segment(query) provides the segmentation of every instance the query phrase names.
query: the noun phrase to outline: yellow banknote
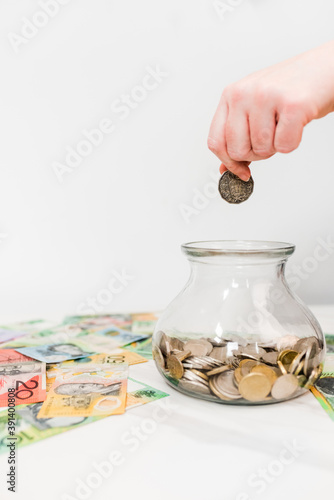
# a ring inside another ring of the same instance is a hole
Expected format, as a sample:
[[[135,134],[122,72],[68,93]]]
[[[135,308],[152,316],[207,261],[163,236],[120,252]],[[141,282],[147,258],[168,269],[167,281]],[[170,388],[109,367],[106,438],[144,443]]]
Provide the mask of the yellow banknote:
[[[79,371],[75,371],[64,372],[56,377],[38,414],[38,418],[64,417],[71,416],[80,416],[84,417],[93,416],[104,416],[124,413],[126,404],[126,399],[128,366],[125,364],[117,365],[95,365],[91,371],[84,373]]]

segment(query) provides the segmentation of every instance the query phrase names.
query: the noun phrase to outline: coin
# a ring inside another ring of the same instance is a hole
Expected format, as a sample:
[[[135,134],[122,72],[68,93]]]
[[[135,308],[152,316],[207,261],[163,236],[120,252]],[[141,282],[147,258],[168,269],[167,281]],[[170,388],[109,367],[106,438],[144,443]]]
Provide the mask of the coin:
[[[184,343],[179,339],[175,337],[174,337],[170,339],[170,343],[172,351],[173,350],[177,350],[182,351],[184,347]]]
[[[192,355],[195,356],[204,356],[209,355],[213,348],[212,344],[205,340],[200,339],[198,340],[190,340],[185,343],[183,347],[184,350],[190,350]]]
[[[273,398],[278,400],[279,399],[286,399],[292,396],[296,391],[300,387],[297,378],[292,374],[286,374],[278,377],[273,386],[271,392]]]
[[[243,202],[247,200],[253,192],[254,184],[253,178],[251,176],[248,182],[242,180],[237,176],[228,170],[229,171],[224,172],[222,176],[219,181],[218,189],[220,194],[223,199],[229,203],[234,204],[238,204]]]
[[[181,361],[180,361],[176,356],[172,355],[168,357],[167,362],[167,366],[169,370],[170,374],[173,378],[178,379],[182,378],[182,377],[184,373],[184,368]]]
[[[171,348],[170,343],[170,337],[167,336],[164,332],[160,331],[157,333],[157,337],[161,332],[160,344],[160,348],[162,352],[168,356],[169,355],[170,355]]]
[[[308,374],[309,369],[311,366],[311,361],[314,357],[316,354],[316,346],[314,343],[308,346],[305,356],[303,371],[305,376],[309,375]]]
[[[167,377],[175,380],[175,385],[179,385],[185,392],[189,391],[193,395],[204,395],[230,402],[242,398],[247,401],[254,402],[287,399],[296,395],[303,388],[311,388],[321,374],[323,351],[316,337],[300,338],[291,335],[282,337],[279,352],[275,342],[267,338],[264,342],[260,336],[255,336],[250,340],[235,333],[225,334],[226,338],[207,338],[191,339],[182,341],[177,337],[171,337],[159,330],[160,344],[153,346],[153,356],[158,367],[163,370],[168,369]],[[268,383],[271,387],[272,397],[268,391]],[[183,332],[182,338],[187,338],[187,333]]]
[[[305,349],[296,356],[293,360],[289,367],[288,372],[294,374],[297,369],[299,365],[306,353],[306,349]]]
[[[215,368],[214,369],[207,372],[207,376],[210,376],[215,375],[221,373],[225,371],[231,370],[232,366],[230,365],[222,365],[222,366]]]
[[[318,365],[320,366],[314,368],[307,382],[304,387],[306,388],[304,389],[310,389],[316,382],[320,376],[322,372],[322,365]]]
[[[214,347],[211,353],[210,352],[210,357],[221,361],[225,361],[227,356],[226,351],[226,347]]]
[[[242,397],[239,391],[234,382],[234,372],[231,370],[219,374],[214,376],[216,385],[216,387],[220,393],[231,399],[238,399]]]
[[[152,350],[152,354],[153,358],[159,366],[163,369],[165,368],[165,361],[164,356],[163,356],[161,351],[158,346],[154,346]]]
[[[304,364],[305,363],[304,359],[299,363],[298,367],[295,370],[293,374],[296,376],[300,374],[301,374],[302,370],[303,370]]]
[[[282,364],[286,367],[288,367],[299,353],[296,351],[287,349],[280,352],[277,359],[282,362]]]
[[[292,335],[285,335],[277,340],[277,347],[278,351],[281,351],[289,349],[293,349],[296,343],[300,339],[296,336]]]
[[[238,388],[234,385],[234,373],[231,369],[230,371],[226,371],[217,375],[210,377],[209,382],[210,387],[217,396],[222,399],[232,400],[241,398]]]
[[[185,380],[183,379],[179,381],[179,386],[185,390],[186,391],[203,394],[210,395],[212,395],[208,386],[205,386],[205,385],[195,381]]]
[[[272,365],[276,365],[277,364],[278,352],[276,351],[270,351],[272,352],[267,352],[261,356],[261,360],[268,364]]]
[[[208,381],[209,379],[208,375],[207,375],[204,373],[200,371],[195,369],[191,369],[191,372],[198,376],[202,378],[203,380]]]
[[[277,362],[279,368],[281,372],[281,374],[285,375],[286,374],[288,373],[282,362],[279,359]]]
[[[250,373],[244,377],[239,384],[239,392],[246,400],[256,402],[261,401],[269,395],[272,385],[270,380],[267,376],[262,373]]]
[[[174,355],[181,361],[185,360],[187,358],[191,355],[191,351],[180,351]]]
[[[183,378],[189,380],[199,382],[207,386],[208,385],[208,381],[204,379],[191,370],[185,370],[184,373]]]
[[[242,376],[244,377],[250,373],[253,367],[257,365],[258,363],[258,361],[253,360],[249,360],[241,365],[240,364],[241,372]]]
[[[241,372],[241,368],[239,367],[235,369],[234,374],[235,379],[237,384],[239,384],[241,380],[243,377],[243,376]]]
[[[218,398],[224,400],[229,401],[232,399],[228,397],[227,397],[218,390],[216,386],[216,377],[214,376],[209,378],[209,386],[211,390]]]
[[[272,386],[277,378],[278,378],[276,373],[273,369],[268,366],[262,364],[260,365],[255,366],[251,369],[251,373],[260,373],[264,374],[270,381]]]

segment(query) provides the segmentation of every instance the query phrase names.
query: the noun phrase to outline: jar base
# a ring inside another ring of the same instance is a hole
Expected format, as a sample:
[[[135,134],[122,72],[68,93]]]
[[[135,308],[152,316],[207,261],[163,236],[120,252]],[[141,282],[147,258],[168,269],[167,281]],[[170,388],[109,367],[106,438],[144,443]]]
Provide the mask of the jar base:
[[[167,377],[159,370],[166,382],[170,387],[186,396],[215,403],[228,405],[239,406],[257,406],[262,405],[275,404],[289,401],[297,398],[306,394],[308,390],[301,388],[292,396],[286,399],[278,399],[268,398],[267,400],[257,401],[248,401],[244,399],[232,400],[224,400],[209,394],[200,394],[196,392],[188,390],[183,389],[180,385],[173,382]]]

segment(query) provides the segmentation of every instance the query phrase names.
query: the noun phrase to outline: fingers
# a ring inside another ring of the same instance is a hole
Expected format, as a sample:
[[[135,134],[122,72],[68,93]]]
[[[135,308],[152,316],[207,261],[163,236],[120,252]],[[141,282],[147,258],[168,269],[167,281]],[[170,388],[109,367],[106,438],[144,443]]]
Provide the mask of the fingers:
[[[222,174],[226,171],[228,170],[226,166],[222,163],[220,166],[220,170],[219,168],[221,174]]]
[[[252,153],[251,149],[252,149],[247,113],[239,108],[230,108],[229,110],[228,119],[226,123],[226,136],[227,152],[230,158],[236,161],[245,161],[246,157],[249,160]]]
[[[226,124],[228,117],[228,108],[224,97],[222,97],[212,122],[210,129],[208,140],[208,147],[221,161],[227,169],[231,171],[244,180],[248,180],[250,176],[249,161],[237,161],[232,159],[228,154],[226,140]]]
[[[276,125],[276,113],[274,108],[264,108],[256,107],[250,114],[249,118],[250,136],[252,151],[255,156],[259,159],[263,159],[268,158],[274,154],[275,152],[274,142]]]
[[[274,140],[274,145],[275,151],[282,153],[287,153],[291,152],[297,148],[301,141],[304,127],[306,123],[304,123],[300,110],[296,109],[284,109],[278,116],[278,122],[276,128]]]

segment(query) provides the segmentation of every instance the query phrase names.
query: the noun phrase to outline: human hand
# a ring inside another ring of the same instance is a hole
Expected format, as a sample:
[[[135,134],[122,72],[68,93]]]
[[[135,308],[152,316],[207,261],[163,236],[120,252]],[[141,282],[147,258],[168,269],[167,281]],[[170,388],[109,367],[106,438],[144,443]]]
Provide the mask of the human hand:
[[[314,119],[318,119],[334,111],[334,40],[315,49],[255,73],[225,88],[222,95],[211,125],[208,140],[208,147],[222,162],[220,169],[221,173],[230,170],[244,180],[248,180],[250,176],[249,162],[271,158],[276,152],[289,153],[299,146],[305,125]]]

